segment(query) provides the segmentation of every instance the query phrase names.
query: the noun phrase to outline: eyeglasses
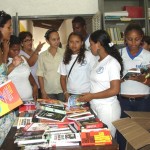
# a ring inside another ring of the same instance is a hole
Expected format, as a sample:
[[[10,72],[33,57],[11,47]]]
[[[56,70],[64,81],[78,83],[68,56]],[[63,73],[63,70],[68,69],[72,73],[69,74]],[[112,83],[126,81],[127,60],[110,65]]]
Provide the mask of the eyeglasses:
[[[33,39],[27,39],[22,42],[28,43],[29,42],[33,42],[35,40]]]

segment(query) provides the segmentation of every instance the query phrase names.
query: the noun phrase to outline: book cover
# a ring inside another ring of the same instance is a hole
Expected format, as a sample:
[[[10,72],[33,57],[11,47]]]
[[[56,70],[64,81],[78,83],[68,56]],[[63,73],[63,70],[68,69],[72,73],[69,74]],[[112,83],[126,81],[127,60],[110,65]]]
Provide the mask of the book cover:
[[[55,106],[59,106],[62,107],[60,106],[64,107],[63,101],[62,103],[61,101],[54,99],[37,99],[37,103],[38,102],[41,104],[47,104],[51,105],[50,104]]]
[[[83,107],[80,106],[76,107],[72,107],[68,108],[70,109],[66,108],[66,113],[69,114],[79,113],[88,111],[89,109],[89,107]]]
[[[67,119],[72,120],[76,121],[74,120],[80,120],[90,118],[95,116],[92,114],[83,114],[83,115],[71,117],[67,117]]]
[[[22,104],[24,105],[19,106],[19,113],[27,111],[35,111],[36,110],[36,106],[32,104],[33,105],[28,105]]]
[[[25,127],[26,125],[31,123],[32,121],[32,117],[20,117],[18,118],[17,129],[18,129],[22,127]]]
[[[50,140],[52,141],[65,142],[63,141],[70,142],[76,142],[81,141],[80,133],[63,133],[61,134],[57,133],[59,134],[54,134],[50,135]]]
[[[56,109],[55,107],[51,107],[50,105],[50,107],[46,105],[47,106],[40,106],[38,107],[42,110],[53,112],[54,112],[62,114],[66,114],[66,111],[64,110]],[[57,107],[57,106],[56,105],[56,107]]]
[[[81,106],[85,104],[85,102],[81,102],[77,101],[77,98],[83,95],[71,95],[68,99],[68,108],[72,107]]]
[[[24,101],[22,101],[18,92],[15,86],[12,82],[13,81],[9,80],[8,81],[0,85],[0,116],[2,116],[7,113],[14,109],[24,103],[22,102]]]
[[[40,110],[39,113],[36,114],[37,119],[38,118],[41,118],[49,120],[59,121],[63,121],[66,116],[65,114],[61,114],[59,113],[53,112],[42,110]]]
[[[134,76],[138,76],[140,73],[141,75],[141,73],[140,69],[136,69],[138,70],[128,70],[126,74],[122,77],[122,80],[128,80],[130,78],[128,77]]]
[[[105,129],[106,130],[97,131],[85,132],[81,132],[81,145],[84,146],[99,145],[108,145],[112,144],[112,138],[109,130]]]
[[[103,128],[104,126],[103,122],[98,119],[98,118],[93,117],[91,118],[90,118],[82,120],[75,121],[76,124],[80,126],[80,128],[92,129],[93,128]]]

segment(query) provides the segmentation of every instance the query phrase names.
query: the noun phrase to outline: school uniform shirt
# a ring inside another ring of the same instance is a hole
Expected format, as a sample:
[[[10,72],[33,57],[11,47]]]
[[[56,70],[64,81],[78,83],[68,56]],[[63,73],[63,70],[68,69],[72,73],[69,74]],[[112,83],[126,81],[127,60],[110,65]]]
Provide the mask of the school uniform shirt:
[[[31,68],[30,66],[31,70],[31,73],[33,76],[37,85],[38,85],[38,88],[40,88],[38,81],[38,78],[36,74],[37,66],[37,60],[36,62]],[[22,50],[21,49],[19,55],[25,56],[28,60],[30,57],[30,55],[29,55]]]
[[[91,84],[91,88],[90,92],[93,93],[101,92],[102,91],[106,90],[110,88],[110,81],[115,80],[120,80],[120,72],[121,68],[119,63],[116,59],[109,55],[101,61],[99,62],[97,61],[94,66],[91,72],[90,79]],[[99,99],[92,99],[94,100],[90,101],[90,104],[98,104],[102,103],[113,102],[115,100],[117,100],[117,96],[113,96],[111,97]]]
[[[132,56],[128,48],[129,47],[124,47],[126,48],[123,48],[119,50],[122,58],[123,59],[124,69],[123,74],[124,76],[127,72],[129,70],[133,68],[137,68],[138,69],[143,68],[147,65],[150,64],[150,52],[142,48],[139,51],[135,56]],[[120,94],[135,95],[146,95],[150,94],[150,87],[140,82],[135,81],[131,80],[127,80],[121,83],[121,89]]]
[[[30,83],[29,78],[31,71],[29,66],[25,58],[22,55],[22,58],[24,62],[19,65],[20,66],[15,67],[13,71],[8,75],[8,79],[12,80],[12,81],[14,84],[20,96],[23,101],[33,100],[32,91],[32,87]],[[11,58],[9,58],[9,62],[8,65],[11,64],[13,59]]]
[[[58,67],[60,63],[63,59],[64,52],[65,50],[61,48],[58,48],[56,53],[53,57],[49,51],[49,47],[48,49],[40,54],[38,60],[38,65],[36,75],[39,76],[43,77],[44,83],[44,88],[47,94],[55,94],[62,93],[62,89],[60,83],[60,75],[57,71]]]
[[[85,93],[90,91],[90,75],[91,69],[93,66],[95,62],[95,58],[90,51],[86,51],[85,54],[85,56],[84,63],[78,63],[78,61],[77,60],[73,67],[68,79],[67,80],[67,91],[72,94],[80,94]],[[58,72],[62,75],[67,76],[69,72],[72,65],[76,59],[77,58],[77,54],[70,56],[72,57],[68,65],[67,63],[66,66],[62,61],[58,69]]]

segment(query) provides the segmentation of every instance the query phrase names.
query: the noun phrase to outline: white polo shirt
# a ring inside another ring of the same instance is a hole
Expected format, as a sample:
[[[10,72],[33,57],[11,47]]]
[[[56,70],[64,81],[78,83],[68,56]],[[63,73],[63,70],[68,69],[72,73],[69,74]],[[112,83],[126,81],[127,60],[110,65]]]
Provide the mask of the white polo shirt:
[[[120,80],[120,72],[121,68],[119,62],[113,57],[109,55],[101,61],[96,63],[95,64],[91,72],[90,80],[91,82],[91,93],[95,93],[100,92],[106,90],[110,88],[110,81],[115,80]],[[112,101],[117,100],[117,98],[116,96],[112,96],[112,97],[100,99],[94,99],[89,103],[92,104],[97,105],[101,103],[114,102]]]
[[[123,48],[119,50],[123,60],[124,68],[123,75],[125,75],[129,69],[136,68],[142,68],[147,65],[150,64],[150,52],[142,48],[139,51],[136,55],[137,56],[132,56],[128,48],[124,47],[126,48]],[[135,95],[145,95],[150,94],[150,87],[140,82],[135,81],[131,80],[127,80],[121,83],[121,89],[120,94]]]
[[[90,91],[90,75],[91,69],[93,66],[95,62],[96,58],[92,54],[90,51],[86,51],[85,54],[84,64],[76,62],[73,67],[67,82],[67,89],[69,93],[75,94],[79,94],[86,93]],[[77,56],[77,54],[73,55],[72,54],[72,58],[70,62],[66,66],[62,61],[58,69],[58,72],[62,75],[67,76],[71,67],[75,60]]]

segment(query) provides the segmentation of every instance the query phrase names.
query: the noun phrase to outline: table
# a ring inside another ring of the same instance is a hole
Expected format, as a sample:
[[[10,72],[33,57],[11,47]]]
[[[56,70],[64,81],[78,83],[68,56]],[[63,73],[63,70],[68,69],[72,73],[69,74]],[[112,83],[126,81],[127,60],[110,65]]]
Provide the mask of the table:
[[[58,150],[119,150],[119,146],[115,140],[114,138],[113,140],[112,143],[113,141],[112,145],[96,146],[77,146],[61,147],[53,148],[49,148],[49,150],[55,150],[53,149]],[[1,150],[20,150],[20,148],[16,145],[18,144],[14,144],[14,136],[16,132],[17,128],[16,127],[12,127],[5,140],[1,148],[0,149]]]

